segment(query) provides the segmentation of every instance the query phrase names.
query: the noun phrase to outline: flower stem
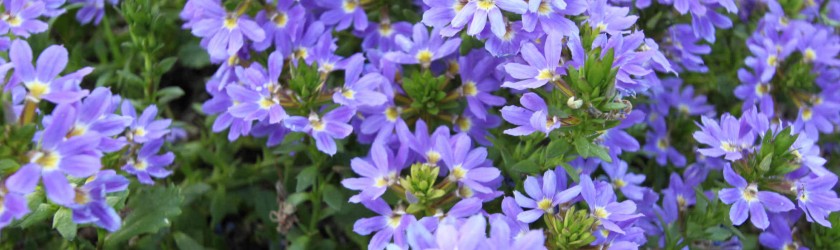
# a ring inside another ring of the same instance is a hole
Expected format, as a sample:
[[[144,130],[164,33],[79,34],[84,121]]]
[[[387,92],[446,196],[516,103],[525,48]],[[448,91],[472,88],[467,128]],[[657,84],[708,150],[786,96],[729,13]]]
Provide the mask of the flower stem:
[[[36,108],[38,103],[27,99],[23,110],[20,119],[20,124],[22,125],[26,125],[32,122],[34,117]]]
[[[108,47],[113,55],[115,61],[121,61],[122,55],[120,50],[116,39],[112,31],[110,22],[110,18],[103,18],[103,31],[106,39],[109,45]]]

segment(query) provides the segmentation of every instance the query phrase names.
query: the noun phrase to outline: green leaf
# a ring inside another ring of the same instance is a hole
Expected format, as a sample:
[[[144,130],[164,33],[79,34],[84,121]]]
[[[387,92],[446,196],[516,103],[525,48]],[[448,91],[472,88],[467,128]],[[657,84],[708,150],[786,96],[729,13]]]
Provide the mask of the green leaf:
[[[205,247],[200,244],[192,238],[184,233],[180,232],[175,232],[173,235],[176,244],[179,249],[187,249],[192,250],[205,249]]]
[[[171,186],[167,187],[157,186],[149,188],[142,187],[135,193],[133,193],[127,206],[131,211],[125,218],[121,229],[113,233],[105,238],[104,245],[106,249],[117,249],[124,245],[125,242],[135,236],[146,233],[156,233],[162,228],[170,226],[169,218],[179,215],[182,212],[180,206],[183,201],[183,196],[178,188]]]
[[[57,206],[52,205],[44,203],[40,203],[35,210],[23,218],[20,222],[18,226],[25,229],[36,224],[38,224],[44,221],[48,218],[53,215],[58,208]]]
[[[760,173],[767,173],[770,169],[772,161],[774,155],[775,154],[771,153],[764,156],[759,165],[758,168],[760,171]]]
[[[317,169],[315,165],[304,168],[298,175],[296,179],[297,180],[296,191],[299,192],[303,191],[312,185],[315,181],[317,174]]]
[[[207,52],[197,43],[189,43],[189,45],[182,46],[178,53],[178,57],[180,60],[181,65],[191,68],[196,69],[204,67],[210,64],[209,56]]]
[[[65,208],[60,208],[55,214],[53,218],[53,228],[58,230],[62,237],[63,237],[67,240],[72,240],[76,237],[77,229],[77,225],[73,222],[72,217],[72,210]]]
[[[18,169],[20,166],[17,162],[11,159],[0,159],[0,173],[10,172],[10,171]]]
[[[526,159],[517,163],[512,166],[512,170],[522,173],[529,174],[534,174],[540,172],[540,167],[534,161],[530,159]]]
[[[162,74],[168,72],[174,65],[176,61],[177,63],[178,58],[176,57],[169,57],[160,61],[157,66],[158,72],[158,73]]]
[[[159,105],[163,105],[168,103],[176,99],[181,97],[185,94],[184,90],[177,86],[169,86],[171,87],[166,87],[159,90],[158,91],[155,95],[157,96],[158,103]]]
[[[582,136],[576,137],[573,143],[579,155],[585,158],[597,157],[606,162],[611,162],[612,160],[609,155],[606,149],[592,142],[588,139]]]
[[[569,176],[570,176],[575,183],[579,182],[579,174],[572,166],[565,162],[564,162],[560,164],[564,169]]]
[[[343,204],[347,201],[343,193],[337,188],[333,185],[329,184],[324,187],[322,191],[324,201],[331,207],[336,210],[341,210]]]

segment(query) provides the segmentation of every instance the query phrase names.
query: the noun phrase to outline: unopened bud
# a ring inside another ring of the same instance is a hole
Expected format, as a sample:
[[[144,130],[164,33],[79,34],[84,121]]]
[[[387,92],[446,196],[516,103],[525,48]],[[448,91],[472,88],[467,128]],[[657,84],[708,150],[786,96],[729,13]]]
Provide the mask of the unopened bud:
[[[581,107],[583,103],[583,101],[579,99],[577,99],[573,96],[567,100],[567,104],[570,108],[575,109],[577,109]]]

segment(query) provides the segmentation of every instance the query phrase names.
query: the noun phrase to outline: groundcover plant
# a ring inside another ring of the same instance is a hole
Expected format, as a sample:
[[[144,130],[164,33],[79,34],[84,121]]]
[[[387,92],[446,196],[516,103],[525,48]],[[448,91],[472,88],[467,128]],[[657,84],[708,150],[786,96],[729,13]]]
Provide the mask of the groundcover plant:
[[[840,199],[836,194],[840,156],[840,1],[825,0],[1,0],[0,11],[0,249],[704,249],[840,249]]]

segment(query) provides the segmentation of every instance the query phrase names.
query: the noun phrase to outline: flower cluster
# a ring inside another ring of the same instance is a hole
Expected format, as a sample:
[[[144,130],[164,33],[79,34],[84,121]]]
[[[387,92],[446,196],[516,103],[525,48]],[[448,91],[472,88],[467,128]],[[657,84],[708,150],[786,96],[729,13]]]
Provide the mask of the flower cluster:
[[[2,94],[12,98],[3,100],[4,130],[15,132],[0,137],[0,143],[4,148],[0,158],[14,162],[12,169],[0,174],[0,228],[7,226],[14,220],[23,218],[41,203],[50,203],[71,210],[73,223],[82,224],[90,223],[112,232],[121,228],[121,218],[106,198],[126,190],[130,181],[123,175],[133,175],[143,184],[154,184],[153,178],[165,178],[172,173],[166,168],[174,162],[173,152],[160,153],[172,120],[158,118],[157,106],[149,105],[137,116],[136,103],[112,93],[109,88],[101,87],[90,90],[81,87],[85,76],[94,70],[90,67],[84,67],[68,73],[69,52],[61,45],[50,45],[38,54],[25,39],[33,34],[43,32],[49,28],[43,18],[64,14],[64,1],[5,0],[3,4],[5,12],[0,23],[0,31],[8,45],[1,48],[8,57],[1,60]],[[89,22],[93,14],[84,8],[78,12],[81,22]],[[103,17],[99,12],[96,23]]]
[[[818,15],[804,7],[802,19],[792,20],[776,1],[751,1],[769,8],[744,46],[752,53],[736,76],[742,81],[733,94],[745,101],[741,118],[724,113],[718,122],[716,107],[689,76],[709,72],[705,57],[711,53],[717,30],[734,26],[728,15],[743,7],[730,0],[621,1],[617,0],[444,0],[409,1],[409,6],[423,11],[421,16],[404,16],[374,1],[345,0],[241,2],[235,5],[212,0],[189,0],[180,16],[218,67],[204,88],[211,97],[201,109],[214,117],[213,132],[226,132],[230,142],[245,136],[264,138],[267,145],[308,145],[330,156],[346,151],[345,145],[370,145],[370,151],[352,159],[342,185],[356,192],[348,201],[361,204],[377,215],[356,221],[353,232],[371,236],[369,249],[580,248],[590,246],[619,249],[643,247],[682,248],[699,242],[720,245],[739,245],[741,240],[733,231],[748,218],[763,234],[762,245],[775,246],[792,237],[784,230],[804,213],[806,219],[828,227],[827,214],[840,209],[833,188],[838,178],[826,168],[817,141],[820,133],[831,133],[840,120],[836,67],[840,41],[830,27],[818,22]],[[799,114],[794,118],[774,104],[773,94],[791,94],[780,86],[819,91],[793,94]],[[160,144],[148,143],[136,155],[150,163],[164,161],[150,152]],[[681,18],[689,22],[642,30],[659,18]],[[647,13],[663,6],[677,10],[651,18]],[[704,238],[710,229],[728,225],[733,229]],[[727,222],[702,216],[718,216],[730,204]],[[744,18],[762,10],[750,5]],[[158,127],[140,117],[137,121],[147,127]],[[486,206],[500,199],[501,209]],[[679,142],[695,139],[699,146]],[[799,78],[812,80],[799,87]]]

